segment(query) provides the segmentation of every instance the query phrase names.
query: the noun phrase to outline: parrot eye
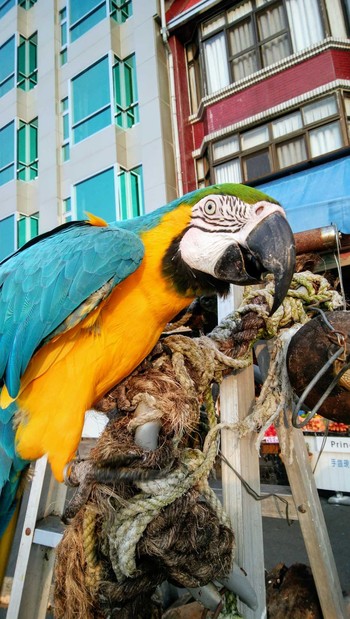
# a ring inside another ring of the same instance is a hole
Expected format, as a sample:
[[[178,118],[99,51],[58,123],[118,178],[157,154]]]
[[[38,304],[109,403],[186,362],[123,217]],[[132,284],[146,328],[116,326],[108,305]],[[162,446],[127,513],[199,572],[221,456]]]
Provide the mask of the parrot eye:
[[[216,203],[212,200],[208,200],[204,205],[204,213],[207,215],[211,216],[215,214],[216,210]]]

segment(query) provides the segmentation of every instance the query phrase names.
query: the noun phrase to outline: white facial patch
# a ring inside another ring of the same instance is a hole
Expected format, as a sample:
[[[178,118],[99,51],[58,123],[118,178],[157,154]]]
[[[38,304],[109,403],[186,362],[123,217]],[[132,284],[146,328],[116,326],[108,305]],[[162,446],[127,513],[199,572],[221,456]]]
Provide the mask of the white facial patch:
[[[233,235],[225,232],[213,232],[209,233],[196,227],[190,227],[181,240],[180,247],[181,257],[189,267],[215,276],[215,267],[218,261],[229,245],[234,242]]]

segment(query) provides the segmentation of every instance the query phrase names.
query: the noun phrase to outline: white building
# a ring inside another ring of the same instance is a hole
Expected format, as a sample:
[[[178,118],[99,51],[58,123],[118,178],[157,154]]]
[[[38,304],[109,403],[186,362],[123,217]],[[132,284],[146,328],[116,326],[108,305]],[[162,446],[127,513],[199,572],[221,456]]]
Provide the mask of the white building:
[[[150,211],[173,199],[176,195],[166,56],[161,38],[157,0],[0,0],[0,258],[4,257],[35,235],[71,219],[85,219],[87,211],[111,221]]]

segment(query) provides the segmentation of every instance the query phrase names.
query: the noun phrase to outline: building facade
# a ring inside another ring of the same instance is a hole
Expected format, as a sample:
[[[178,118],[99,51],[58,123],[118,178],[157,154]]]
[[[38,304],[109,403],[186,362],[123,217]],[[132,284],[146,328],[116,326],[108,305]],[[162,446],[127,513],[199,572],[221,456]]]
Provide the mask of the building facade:
[[[177,102],[181,169],[184,191],[216,182],[243,182],[260,188],[280,201],[285,207],[294,232],[336,223],[341,231],[350,233],[350,160],[349,156],[350,80],[349,0],[175,0],[167,5],[167,34],[173,57],[175,89]]]
[[[157,0],[22,0],[0,0],[0,259],[4,257],[34,236],[70,219],[84,219],[88,211],[110,222],[148,212],[176,197],[176,192],[166,52],[161,39]]]

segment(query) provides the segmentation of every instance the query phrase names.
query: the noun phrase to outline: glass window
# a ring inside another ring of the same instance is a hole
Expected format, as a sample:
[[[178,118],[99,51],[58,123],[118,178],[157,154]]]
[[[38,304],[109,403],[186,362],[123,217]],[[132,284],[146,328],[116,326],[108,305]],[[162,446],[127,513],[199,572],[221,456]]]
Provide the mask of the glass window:
[[[71,197],[68,197],[62,201],[62,214],[64,222],[69,222],[73,220],[72,209],[71,201]]]
[[[38,175],[38,118],[34,118],[31,122],[27,123],[23,121],[19,120],[19,128],[17,134],[17,177],[19,180],[28,181],[35,179]]]
[[[20,41],[17,52],[18,59],[17,74],[17,86],[22,89],[27,91],[35,87],[37,83],[37,33],[34,33],[28,40],[20,34]]]
[[[74,41],[81,36],[107,16],[106,11],[106,0],[69,0],[69,11],[70,33],[71,41]]]
[[[333,95],[307,105],[303,107],[303,116],[305,124],[310,124],[316,122],[333,115],[337,113],[338,109],[336,100],[334,95]]]
[[[0,185],[7,183],[15,178],[15,126],[14,122],[12,122],[0,129]]]
[[[119,176],[118,174],[119,185],[120,216],[122,220],[133,218],[142,214],[143,212],[143,185],[142,166],[139,166],[130,170],[121,169]]]
[[[331,152],[343,146],[340,126],[340,122],[336,121],[311,130],[309,132],[311,156],[316,157],[326,153]]]
[[[131,127],[139,121],[138,95],[136,77],[136,58],[134,54],[122,60],[115,57],[115,63],[113,67],[113,76],[115,112],[115,123],[120,127],[126,129]]]
[[[15,6],[15,0],[0,0],[0,18],[4,16],[11,8]]]
[[[325,32],[319,0],[247,0],[202,23],[199,31],[201,51],[204,62],[206,89],[204,94],[210,94],[250,75],[322,40]],[[191,91],[195,91],[193,83]]]
[[[284,137],[286,134],[291,133],[302,128],[302,120],[300,110],[291,114],[284,116],[279,119],[272,122],[272,132],[274,138]]]
[[[69,106],[68,97],[62,99],[61,104],[62,129],[62,161],[64,162],[70,159],[70,142],[69,119]]]
[[[109,70],[108,57],[105,57],[72,80],[73,108],[73,138],[75,143],[80,141],[111,124],[111,114],[109,82]]]
[[[311,103],[305,104],[298,109],[247,131],[243,131],[212,142],[208,148],[211,155],[211,171],[213,178],[203,172],[204,159],[196,159],[197,177],[198,186],[205,186],[207,179],[216,182],[243,182],[262,177],[299,164],[342,148],[350,146],[350,138],[342,129],[346,127],[347,116],[350,112],[350,97],[348,92],[325,96]],[[341,95],[344,105],[338,105],[338,99]]]
[[[239,158],[237,158],[216,166],[214,168],[215,183],[238,183],[242,182],[242,177]]]
[[[263,126],[252,129],[241,134],[241,143],[242,149],[249,149],[257,146],[268,141],[269,139],[268,125],[263,125]]]
[[[224,33],[219,33],[214,36],[204,41],[203,45],[204,49],[204,55],[206,70],[207,85],[208,95],[226,86],[230,83],[230,79],[227,61],[226,43]]]
[[[132,16],[133,12],[132,5],[132,0],[110,0],[110,15],[113,19],[119,23],[124,23],[128,18]]]
[[[15,251],[15,217],[16,216],[12,215],[8,217],[0,220],[0,260],[2,260]]]
[[[306,150],[305,141],[304,136],[279,145],[276,147],[279,167],[282,169],[286,167],[294,165],[298,163],[307,159],[307,155]]]
[[[267,175],[272,171],[272,168],[270,160],[269,150],[265,149],[249,156],[244,159],[244,164],[245,176],[247,180]]]
[[[18,5],[27,10],[28,10],[38,1],[36,0],[18,0]]]
[[[15,62],[15,37],[13,36],[6,42],[0,47],[0,97],[7,93],[10,89],[14,88]]]
[[[39,229],[39,215],[37,212],[35,215],[29,216],[21,215],[17,223],[17,247],[19,248],[23,246],[27,242],[33,238],[38,235]]]
[[[102,217],[106,222],[116,221],[115,178],[113,167],[108,169],[85,180],[75,185],[75,198],[77,219],[87,219],[87,213],[91,213],[97,216]]]
[[[239,150],[239,139],[237,135],[233,135],[213,143],[212,147],[213,151],[213,156],[214,160],[217,160],[226,157]]]
[[[61,41],[60,62],[61,66],[67,62],[68,56],[68,51],[67,47],[68,43],[68,39],[67,16],[67,11],[66,7],[59,12],[60,22],[60,35]]]

